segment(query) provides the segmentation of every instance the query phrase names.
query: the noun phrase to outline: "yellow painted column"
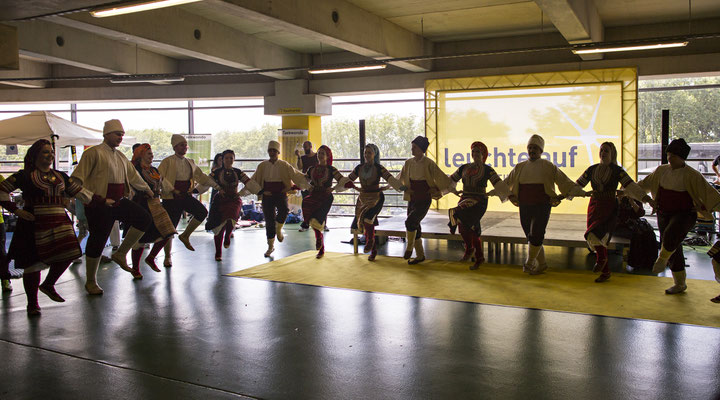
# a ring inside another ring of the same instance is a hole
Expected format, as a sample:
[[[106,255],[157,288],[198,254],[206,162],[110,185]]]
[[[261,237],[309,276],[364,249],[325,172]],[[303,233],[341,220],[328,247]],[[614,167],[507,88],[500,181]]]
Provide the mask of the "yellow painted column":
[[[307,139],[303,137],[295,136],[280,136],[281,150],[280,158],[297,167],[297,157],[294,153],[296,148],[301,148],[302,144],[306,139],[313,143],[313,147],[316,152],[322,143],[321,128],[321,116],[282,116],[282,129],[304,129],[308,130],[308,135]],[[290,196],[289,201],[289,205],[299,207],[301,203],[301,198],[296,196]]]
[[[308,140],[313,143],[313,148],[316,150],[322,144],[321,125],[321,116],[306,116],[282,116],[282,129],[304,129],[308,130],[308,139],[293,137],[284,137],[280,139],[282,151],[280,155],[280,158],[291,163],[291,164],[296,165],[297,158],[294,153],[296,147],[301,146],[303,141]]]

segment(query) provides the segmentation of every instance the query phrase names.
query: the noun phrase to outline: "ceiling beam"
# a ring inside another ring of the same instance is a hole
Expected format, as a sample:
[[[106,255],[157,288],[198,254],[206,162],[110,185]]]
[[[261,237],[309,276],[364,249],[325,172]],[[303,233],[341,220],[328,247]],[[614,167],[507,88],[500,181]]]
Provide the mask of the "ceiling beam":
[[[0,104],[7,103],[20,103],[24,102],[35,103],[82,102],[94,102],[132,100],[142,101],[151,99],[155,101],[186,99],[210,99],[263,97],[273,95],[275,89],[273,81],[264,83],[218,84],[190,85],[118,85],[87,88],[83,87],[61,88],[51,88],[35,90],[19,89],[6,89],[0,90]]]
[[[604,40],[604,27],[593,0],[535,0],[536,4],[541,8],[543,12],[550,20],[570,44],[576,44],[594,42],[600,42]],[[583,60],[596,60],[602,58],[602,54],[581,55]]]
[[[19,63],[19,70],[15,71],[0,71],[0,84],[26,88],[44,88],[48,86],[48,81],[4,81],[4,79],[30,78],[41,77],[50,77],[52,73],[50,65],[46,63],[20,58]]]
[[[60,17],[48,17],[48,21],[105,36],[118,40],[123,40],[165,53],[176,54],[180,56],[195,58],[244,70],[267,69],[287,67],[301,67],[303,62],[302,55],[272,43],[264,41],[206,18],[185,11],[178,7],[161,9],[107,18],[94,18],[88,13],[78,13]],[[284,79],[295,78],[297,72],[291,71],[265,73],[273,78]]]
[[[6,25],[0,25],[0,70],[17,70],[19,66],[18,42],[17,29],[14,27]]]
[[[158,101],[184,99],[213,99],[272,96],[275,92],[274,82],[265,83],[241,83],[166,85],[162,86],[154,85],[132,86],[118,85],[102,87],[53,88],[33,90],[21,89],[0,89],[0,104],[11,103],[93,102],[126,100],[145,101]],[[536,64],[529,62],[523,65],[421,73],[407,73],[383,76],[349,77],[326,79],[316,79],[309,81],[309,93],[329,95],[372,93],[418,90],[422,91],[426,80],[431,79],[459,78],[471,76],[484,76],[577,70],[579,64],[575,62]],[[660,76],[696,74],[716,74],[720,69],[720,53],[644,57],[610,60],[601,60],[582,63],[582,69],[629,67],[637,67],[640,76]]]
[[[118,41],[76,29],[40,20],[13,23],[18,30],[20,54],[42,60],[49,63],[65,64],[85,69],[111,74],[148,74],[177,73],[177,63],[175,59],[144,50],[132,44]]]
[[[224,12],[269,26],[348,51],[378,60],[425,55],[432,54],[432,42],[389,21],[362,9],[345,0],[276,0],[269,2],[250,0],[206,0],[203,4],[215,7]],[[395,62],[391,64],[413,72],[423,72],[431,69],[431,61],[422,62]],[[333,22],[333,15],[337,15],[337,22]]]

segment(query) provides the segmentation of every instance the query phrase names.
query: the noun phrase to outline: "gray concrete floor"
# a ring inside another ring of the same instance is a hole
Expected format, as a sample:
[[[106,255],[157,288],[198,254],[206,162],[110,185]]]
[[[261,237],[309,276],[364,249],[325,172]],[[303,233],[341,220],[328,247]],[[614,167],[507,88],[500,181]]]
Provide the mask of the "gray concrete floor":
[[[174,243],[174,266],[157,274],[143,265],[144,280],[137,281],[113,264],[103,265],[98,278],[106,294],[88,298],[83,289],[84,265],[73,265],[56,287],[68,302],[55,304],[40,293],[42,317],[28,319],[21,282],[14,280],[15,292],[3,294],[0,309],[0,399],[155,398],[383,399],[463,398],[606,399],[720,399],[720,329],[704,327],[430,299],[228,277],[223,274],[264,263],[265,231],[251,228],[236,232],[231,248],[224,251],[224,262],[214,262],[212,237],[205,232],[194,235],[195,254]],[[286,225],[286,241],[276,246],[275,259],[314,248],[312,232],[297,233],[297,225]],[[585,250],[547,249],[551,268],[589,268],[593,261]],[[326,242],[327,251],[352,252],[352,245],[339,243],[350,238],[348,218],[331,219]],[[708,259],[700,252],[688,252],[689,276],[708,280],[712,277]],[[461,243],[427,241],[428,257],[461,257]],[[490,256],[490,261],[519,264],[526,252],[523,245]],[[380,252],[400,256],[405,244],[392,240]]]

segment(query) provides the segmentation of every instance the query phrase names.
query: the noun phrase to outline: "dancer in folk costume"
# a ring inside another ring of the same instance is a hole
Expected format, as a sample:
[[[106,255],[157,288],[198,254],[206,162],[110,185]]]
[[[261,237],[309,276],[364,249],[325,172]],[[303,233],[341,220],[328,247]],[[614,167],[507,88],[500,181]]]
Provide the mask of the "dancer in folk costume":
[[[711,257],[711,260],[713,268],[716,281],[720,284],[720,239],[714,243],[713,247],[709,250],[707,254]],[[720,304],[720,295],[710,299],[711,302]]]
[[[307,170],[306,177],[309,183],[310,188],[307,195],[303,197],[302,206],[302,212],[305,224],[313,229],[316,239],[316,250],[318,250],[317,258],[321,258],[324,254],[324,238],[323,234],[328,213],[332,205],[334,198],[332,194],[333,188],[333,178],[337,181],[339,186],[343,186],[347,180],[343,176],[332,164],[333,158],[331,149],[327,146],[321,145],[317,152],[318,164],[311,167]]]
[[[313,151],[313,144],[309,141],[305,141],[302,145],[303,152],[302,156],[297,148],[294,153],[297,157],[297,169],[301,171],[304,175],[312,167],[318,164],[318,157],[317,153]],[[303,220],[298,231],[303,232],[309,228],[308,222],[310,221]],[[306,197],[309,193],[309,191],[304,190],[300,192],[302,198]]]
[[[518,206],[522,228],[527,238],[529,247],[528,256],[523,266],[523,271],[535,275],[540,274],[548,268],[545,258],[543,242],[552,207],[558,205],[562,199],[556,195],[555,188],[556,184],[563,196],[584,196],[585,192],[565,175],[560,169],[551,162],[541,158],[544,147],[544,139],[538,135],[532,135],[528,142],[528,160],[520,162],[516,165],[505,180],[505,182],[511,191],[509,198],[514,205]]]
[[[384,196],[383,192],[388,187],[380,187],[381,177],[393,188],[399,191],[403,184],[381,165],[381,154],[376,144],[366,144],[363,154],[364,162],[355,167],[353,171],[346,177],[349,181],[344,186],[348,188],[354,188],[360,192],[355,206],[355,217],[350,228],[360,234],[365,234],[365,245],[364,252],[370,252],[369,261],[374,261],[377,255],[377,247],[375,237],[375,227],[379,223],[377,217],[382,209],[384,202]],[[354,181],[359,178],[360,188],[355,185]]]
[[[269,159],[260,163],[251,178],[262,188],[260,194],[266,226],[266,232],[268,248],[264,256],[269,257],[274,250],[275,237],[281,243],[284,239],[282,229],[289,212],[287,194],[298,187],[305,189],[309,187],[304,175],[287,162],[278,158],[280,153],[280,143],[271,140],[268,145],[268,151]]]
[[[471,155],[474,162],[461,165],[450,177],[453,182],[463,181],[463,189],[461,193],[454,189],[451,191],[461,197],[456,207],[449,210],[449,226],[452,234],[456,233],[454,228],[458,227],[465,245],[465,251],[461,261],[467,261],[472,257],[474,252],[475,262],[469,269],[476,270],[485,260],[483,252],[481,220],[487,210],[488,196],[486,189],[488,181],[492,183],[494,187],[493,193],[505,199],[509,194],[509,189],[491,166],[485,163],[488,156],[488,149],[484,143],[477,141],[471,144]]]
[[[210,168],[210,172],[212,172],[220,168],[222,168],[223,164],[223,157],[222,153],[217,153],[214,157],[213,161]],[[212,188],[211,190],[210,203],[211,205],[213,201],[218,192],[216,189]]]
[[[406,249],[403,257],[408,260],[408,264],[416,264],[425,260],[424,250],[421,238],[422,232],[421,223],[428,211],[433,199],[437,200],[454,188],[455,184],[434,162],[424,155],[430,143],[425,136],[418,136],[412,141],[411,150],[413,157],[407,160],[398,176],[398,180],[403,184],[402,188],[404,192],[404,200],[408,201],[407,218],[405,222],[406,230]],[[410,260],[414,248],[416,257]]]
[[[660,235],[661,247],[658,257],[653,267],[653,273],[662,273],[669,264],[674,280],[674,285],[666,290],[665,294],[677,294],[687,290],[685,264],[682,246],[682,242],[689,231],[695,226],[698,212],[705,214],[720,210],[720,194],[707,182],[702,174],[685,163],[691,149],[684,139],[676,139],[669,144],[666,151],[669,164],[662,164],[638,183],[646,192],[650,192],[656,204],[657,218]]]
[[[163,192],[173,191],[173,186],[163,179],[157,168],[152,166],[154,156],[151,147],[147,142],[136,147],[131,161],[138,173],[148,185],[154,194],[153,198],[149,198],[143,193],[136,193],[132,200],[139,205],[151,215],[152,221],[144,235],[140,239],[132,248],[131,257],[133,267],[131,273],[135,279],[143,279],[140,270],[140,262],[144,249],[144,244],[153,243],[150,251],[145,261],[150,268],[156,272],[161,272],[155,261],[155,257],[176,232],[175,228],[167,212],[161,204],[160,197]]]
[[[150,214],[140,206],[127,198],[131,185],[138,192],[143,192],[150,198],[155,195],[124,154],[116,149],[122,141],[125,132],[119,120],[108,120],[103,127],[104,143],[85,150],[77,167],[72,173],[72,177],[81,181],[84,187],[94,193],[93,199],[85,208],[89,231],[89,235],[86,246],[86,291],[92,295],[99,295],[104,292],[97,283],[96,276],[101,254],[115,221],[119,220],[129,227],[124,239],[117,250],[111,257],[123,270],[132,271],[126,260],[127,253],[144,234],[152,220]]]
[[[6,246],[6,230],[3,217],[0,211],[0,290],[3,292],[10,292],[13,290],[12,285],[10,280],[11,276],[9,270],[9,263],[7,259]],[[0,176],[0,183],[5,179],[1,174]]]
[[[633,199],[652,203],[652,199],[640,188],[617,162],[617,151],[615,145],[611,142],[603,142],[599,151],[600,162],[589,167],[575,183],[584,188],[590,182],[593,191],[588,193],[591,197],[588,205],[587,218],[587,229],[585,235],[588,245],[596,251],[596,263],[592,271],[602,273],[594,281],[598,283],[607,281],[611,275],[608,263],[608,246],[618,221],[618,203],[616,192],[618,184],[622,185],[627,196]]]
[[[171,138],[171,144],[175,153],[171,156],[164,158],[158,168],[160,174],[174,189],[170,192],[162,193],[163,205],[176,229],[183,212],[188,212],[193,217],[188,223],[182,234],[178,235],[178,238],[188,250],[195,251],[190,242],[190,236],[195,230],[204,221],[209,213],[203,204],[192,196],[196,183],[208,187],[220,190],[219,185],[199,168],[192,159],[185,158],[188,148],[187,140],[183,135],[173,134]],[[165,257],[164,266],[168,267],[172,266],[171,256],[172,240],[168,240],[164,247]]]
[[[8,260],[15,260],[15,269],[23,269],[23,283],[28,301],[27,308],[28,315],[39,315],[38,290],[42,291],[52,300],[58,302],[66,301],[57,293],[54,285],[73,260],[83,255],[71,222],[65,211],[66,196],[76,197],[86,203],[92,200],[92,193],[82,187],[79,181],[51,168],[54,157],[54,149],[48,140],[42,139],[35,142],[25,155],[23,168],[0,183],[0,205],[19,217],[9,249]],[[19,208],[10,198],[10,193],[21,189],[25,207]],[[45,280],[41,285],[41,269],[50,268]]]
[[[231,235],[242,212],[242,202],[238,188],[241,182],[252,193],[257,194],[260,190],[260,186],[249,178],[242,170],[233,167],[235,160],[235,153],[231,150],[225,150],[222,154],[222,166],[210,173],[210,177],[220,186],[221,190],[214,198],[210,206],[210,212],[204,229],[214,231],[215,261],[222,261],[222,247],[229,248]]]

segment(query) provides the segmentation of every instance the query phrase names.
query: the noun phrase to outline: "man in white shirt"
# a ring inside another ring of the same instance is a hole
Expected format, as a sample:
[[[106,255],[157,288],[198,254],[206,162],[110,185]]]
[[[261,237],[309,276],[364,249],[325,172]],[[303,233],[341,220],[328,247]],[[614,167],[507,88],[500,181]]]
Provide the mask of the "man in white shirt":
[[[425,156],[429,143],[428,139],[423,136],[417,136],[411,143],[411,152],[413,156],[405,162],[398,179],[403,184],[401,188],[404,192],[404,200],[408,200],[407,217],[405,222],[406,230],[406,249],[403,257],[408,260],[408,264],[416,264],[425,260],[424,250],[421,237],[422,232],[421,223],[428,211],[433,199],[439,199],[455,185],[446,174],[442,172],[435,162]],[[411,259],[414,248],[416,257]]]
[[[257,182],[262,189],[259,196],[262,200],[262,204],[266,225],[266,232],[268,248],[264,255],[268,258],[274,250],[275,236],[281,243],[284,238],[282,230],[289,211],[287,193],[295,188],[293,183],[304,189],[309,188],[307,181],[302,173],[287,162],[278,158],[280,153],[280,143],[271,140],[268,145],[268,151],[269,159],[260,163],[251,179]]]
[[[558,205],[562,199],[556,195],[554,187],[557,185],[562,195],[585,196],[585,191],[572,181],[556,166],[551,162],[541,158],[544,147],[544,138],[534,133],[527,143],[528,159],[517,164],[505,180],[505,182],[511,191],[509,198],[512,203],[519,207],[520,221],[529,245],[528,255],[522,271],[535,275],[540,274],[548,268],[545,257],[543,242],[552,207]]]
[[[174,134],[171,138],[171,144],[176,154],[163,159],[158,168],[160,175],[175,189],[170,193],[162,193],[163,205],[176,228],[184,210],[193,216],[183,233],[177,236],[184,245],[188,250],[195,251],[190,242],[189,237],[208,215],[208,211],[203,204],[192,196],[196,183],[221,191],[220,187],[215,181],[200,170],[193,160],[185,157],[188,149],[187,139],[182,135]],[[168,267],[172,266],[171,258],[172,240],[171,238],[164,247],[165,253],[164,266]]]
[[[80,181],[82,185],[94,194],[91,202],[85,206],[85,213],[88,223],[89,235],[86,246],[86,291],[92,295],[103,294],[102,288],[97,284],[96,275],[102,251],[116,220],[120,220],[129,227],[124,240],[116,251],[111,257],[122,269],[132,273],[132,269],[127,265],[126,256],[131,247],[141,238],[151,221],[151,215],[141,207],[128,199],[131,185],[136,191],[146,192],[149,197],[153,195],[151,190],[122,152],[116,149],[122,141],[125,132],[120,121],[115,119],[105,122],[103,132],[104,142],[86,150],[72,176]]]

